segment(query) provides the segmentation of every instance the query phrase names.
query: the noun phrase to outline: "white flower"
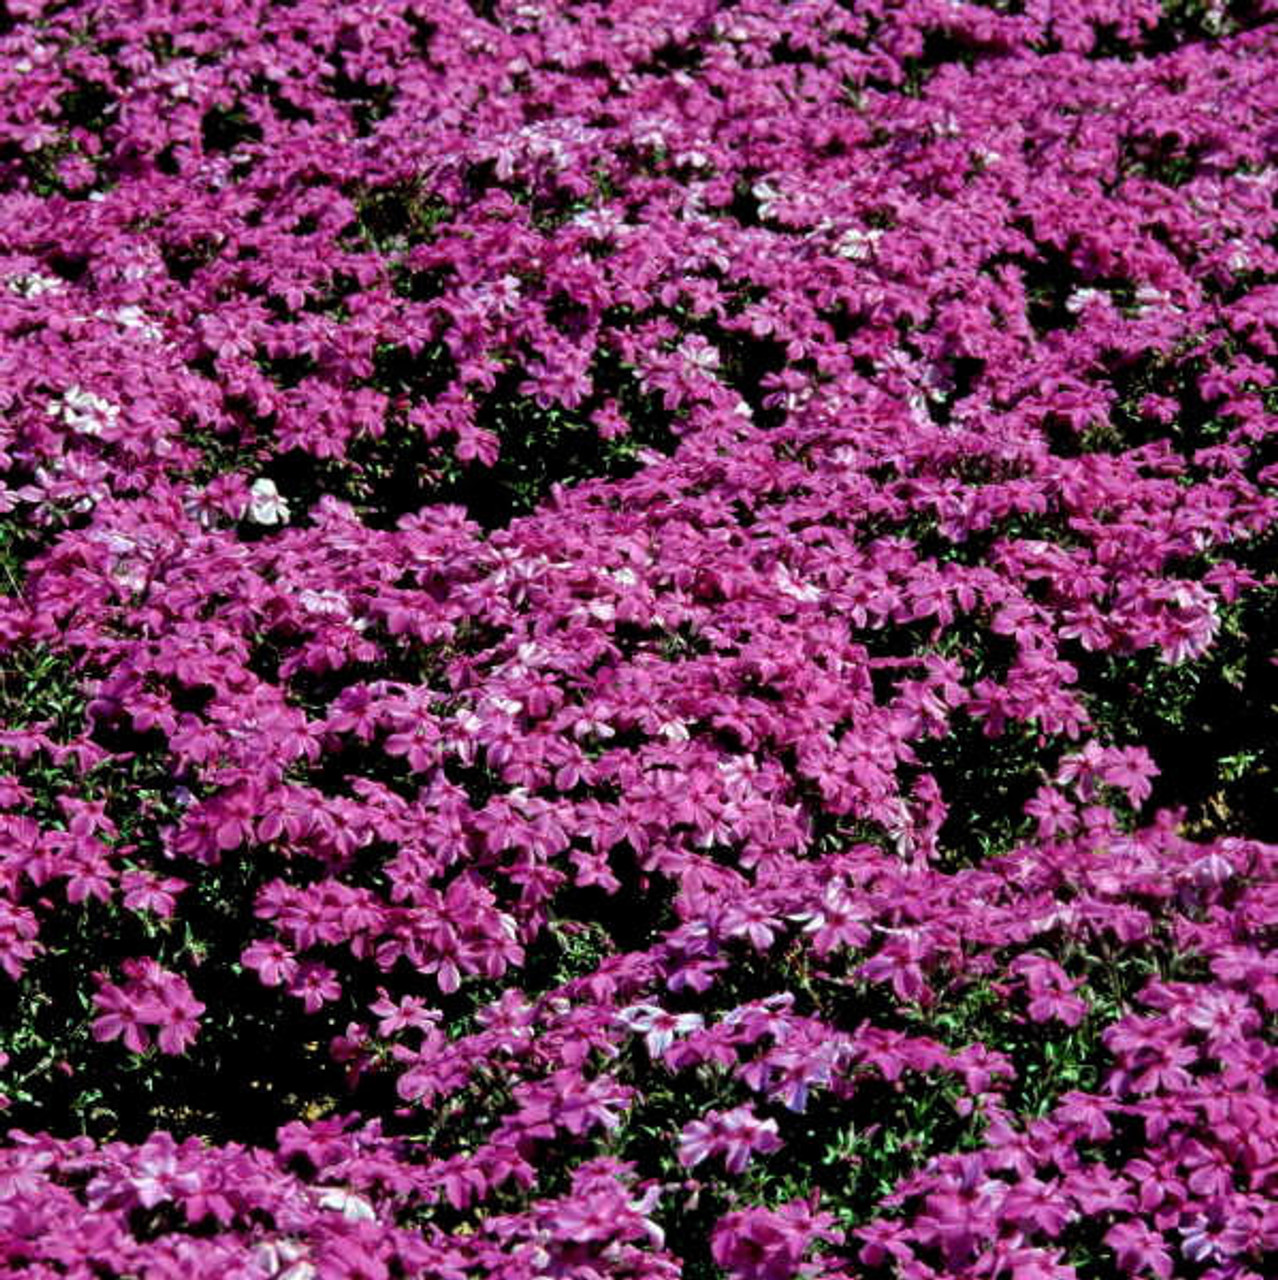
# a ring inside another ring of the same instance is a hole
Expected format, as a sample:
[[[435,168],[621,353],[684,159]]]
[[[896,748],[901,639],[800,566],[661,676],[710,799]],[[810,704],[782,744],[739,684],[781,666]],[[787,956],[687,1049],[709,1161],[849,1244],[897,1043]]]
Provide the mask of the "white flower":
[[[282,1280],[312,1280],[316,1273],[314,1266],[305,1258],[306,1247],[298,1241],[286,1238],[270,1241],[264,1241],[253,1246],[254,1253],[267,1275]]]
[[[376,1213],[368,1200],[345,1187],[319,1187],[318,1203],[320,1207],[340,1212],[347,1221],[376,1221]]]
[[[822,590],[814,584],[799,581],[791,573],[787,566],[779,563],[774,567],[774,583],[781,593],[801,602],[808,603],[819,601],[822,597]]]
[[[290,516],[289,507],[276,488],[274,482],[267,478],[260,478],[253,483],[250,489],[249,519],[255,523],[267,526],[287,522]]]
[[[523,709],[523,705],[520,701],[500,696],[493,696],[486,700],[486,707],[490,708],[506,715],[513,716],[520,714]]]
[[[583,210],[572,219],[573,224],[581,228],[596,239],[607,239],[625,234],[628,229],[622,217],[616,210],[610,208],[592,209]]]
[[[77,386],[71,386],[63,394],[61,398],[47,406],[47,412],[51,415],[60,418],[71,428],[91,436],[99,436],[105,427],[113,426],[119,415],[118,407],[98,396]]]
[[[868,257],[874,245],[881,237],[883,233],[880,229],[861,230],[857,228],[850,228],[841,236],[834,249],[836,255],[852,260],[862,260]]]
[[[1073,314],[1079,314],[1092,300],[1102,300],[1107,297],[1103,290],[1091,288],[1078,288],[1071,293],[1065,302],[1066,310]]]
[[[688,364],[696,368],[707,371],[717,368],[720,363],[720,355],[716,347],[699,335],[691,335],[683,341],[678,350]]]
[[[302,608],[312,615],[328,617],[336,619],[346,619],[350,617],[349,603],[345,595],[339,591],[328,589],[317,591],[307,588],[299,593],[298,602]]]
[[[5,279],[5,284],[9,290],[24,297],[33,298],[51,292],[61,291],[63,284],[60,279],[38,273],[28,273],[10,276]]]
[[[751,191],[757,203],[760,218],[769,219],[781,198],[781,192],[775,187],[766,181],[762,180],[753,184]]]
[[[163,335],[161,329],[151,321],[143,309],[135,305],[118,308],[110,318],[114,319],[122,328],[138,330],[145,337],[151,340],[160,340]]]

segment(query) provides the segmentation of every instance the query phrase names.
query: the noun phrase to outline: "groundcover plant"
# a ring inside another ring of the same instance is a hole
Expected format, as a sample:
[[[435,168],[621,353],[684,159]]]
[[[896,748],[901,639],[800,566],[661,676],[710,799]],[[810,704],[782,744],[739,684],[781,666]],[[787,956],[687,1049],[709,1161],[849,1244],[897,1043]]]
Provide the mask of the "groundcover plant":
[[[7,0],[0,8],[0,757],[0,1275],[495,1280],[1261,1279],[1278,1273],[1278,966],[1278,665],[1278,10],[1272,0],[780,0],[571,3],[459,0]]]

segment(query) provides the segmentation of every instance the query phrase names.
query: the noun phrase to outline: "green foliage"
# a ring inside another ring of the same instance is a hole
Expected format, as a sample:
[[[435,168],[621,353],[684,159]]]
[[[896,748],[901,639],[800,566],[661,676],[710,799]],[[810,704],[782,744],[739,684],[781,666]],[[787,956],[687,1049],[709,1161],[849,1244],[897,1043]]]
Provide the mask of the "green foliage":
[[[1212,648],[1198,660],[1170,666],[1149,649],[1126,655],[1080,655],[1080,688],[1100,734],[1113,742],[1138,742],[1146,746],[1160,768],[1148,808],[1183,806],[1186,810],[1186,830],[1197,838],[1244,833],[1268,842],[1278,839],[1278,741],[1272,730],[1278,712],[1278,667],[1269,661],[1272,647],[1263,639],[1278,634],[1278,587],[1254,589],[1239,603],[1221,608],[1221,630]]]
[[[357,210],[357,233],[364,243],[378,253],[385,253],[421,242],[429,237],[434,228],[447,220],[453,212],[445,200],[415,184],[402,182],[388,186],[356,188],[348,192]]]
[[[329,1058],[328,1043],[358,1012],[353,993],[316,1015],[307,1015],[297,1000],[265,987],[239,965],[242,922],[252,916],[252,902],[267,867],[234,859],[203,876],[183,897],[180,924],[93,901],[47,914],[40,934],[45,950],[18,982],[0,988],[0,1022],[6,1029],[0,1044],[13,1058],[0,1083],[13,1101],[6,1118],[20,1127],[139,1141],[155,1128],[216,1141],[269,1142],[278,1126],[302,1114],[312,1117],[332,1110],[347,1095],[340,1068]],[[166,1055],[154,1047],[134,1055],[117,1042],[100,1043],[92,1038],[94,972],[117,978],[119,961],[143,954],[186,976],[197,998],[219,1013],[202,1021],[199,1036],[184,1056]]]
[[[5,1118],[16,1126],[139,1140],[156,1127],[222,1140],[268,1141],[278,1125],[305,1109],[330,1104],[343,1093],[340,1070],[329,1059],[326,1042],[359,1013],[354,996],[312,1018],[302,1012],[300,1002],[265,988],[239,965],[243,923],[252,919],[257,889],[284,868],[277,857],[258,850],[225,856],[217,867],[202,868],[181,899],[180,922],[126,909],[117,900],[68,902],[61,880],[42,885],[29,899],[40,921],[41,952],[18,981],[0,978],[0,1047],[11,1059],[0,1075],[0,1088],[12,1101]],[[66,826],[58,796],[102,803],[118,834],[108,838],[117,868],[162,865],[161,830],[181,816],[166,754],[140,736],[129,750],[82,771],[72,759],[57,765],[41,752],[24,761],[5,761],[34,796],[25,813],[47,830]],[[133,1056],[118,1043],[100,1044],[92,1038],[94,973],[117,976],[120,960],[146,955],[189,978],[197,998],[218,1009],[186,1056],[172,1057],[154,1049]],[[85,724],[84,682],[67,656],[40,645],[12,648],[0,662],[0,721],[7,729],[42,724],[54,741],[69,741]],[[299,1060],[294,1047],[300,1043],[312,1046]]]
[[[80,729],[83,721],[84,701],[72,658],[45,643],[31,645],[19,645],[0,654],[0,726],[11,729],[40,726],[56,740],[66,740]]]

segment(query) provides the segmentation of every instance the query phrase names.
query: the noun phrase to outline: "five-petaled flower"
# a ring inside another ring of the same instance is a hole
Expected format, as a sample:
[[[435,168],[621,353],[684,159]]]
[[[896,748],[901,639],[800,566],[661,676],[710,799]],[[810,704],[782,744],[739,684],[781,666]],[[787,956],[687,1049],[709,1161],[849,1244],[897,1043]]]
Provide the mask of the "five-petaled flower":
[[[709,1111],[704,1118],[685,1125],[680,1136],[679,1161],[687,1168],[693,1168],[707,1158],[723,1155],[726,1170],[734,1174],[743,1172],[754,1153],[769,1153],[780,1149],[783,1144],[780,1138],[777,1122],[772,1119],[759,1120],[748,1104],[726,1112]]]

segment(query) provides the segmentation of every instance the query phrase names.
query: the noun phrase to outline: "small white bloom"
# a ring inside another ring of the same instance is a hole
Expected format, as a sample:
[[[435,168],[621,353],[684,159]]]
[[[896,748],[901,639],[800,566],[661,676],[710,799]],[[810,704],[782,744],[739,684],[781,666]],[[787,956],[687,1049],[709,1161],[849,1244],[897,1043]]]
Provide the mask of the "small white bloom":
[[[104,428],[114,425],[119,415],[118,407],[98,396],[77,386],[71,386],[63,393],[62,397],[48,406],[47,411],[51,416],[58,417],[73,429],[91,436],[100,436]]]
[[[809,603],[819,601],[822,597],[822,590],[814,584],[801,582],[794,578],[786,565],[777,564],[774,571],[774,582],[781,593],[801,602]]]
[[[836,244],[834,251],[837,255],[850,260],[864,260],[869,256],[875,244],[883,234],[880,229],[861,230],[857,228],[851,228],[845,232]]]
[[[1066,300],[1066,310],[1073,314],[1079,314],[1091,301],[1104,299],[1106,295],[1103,290],[1091,288],[1080,288],[1073,291]]]
[[[583,210],[572,219],[573,224],[581,228],[597,239],[607,239],[623,235],[628,229],[621,215],[611,208],[599,209],[592,209]]]
[[[752,193],[758,205],[759,216],[765,219],[769,218],[781,198],[781,192],[776,188],[766,181],[760,181],[753,184]]]
[[[255,523],[266,526],[287,522],[290,516],[290,511],[287,503],[279,493],[273,481],[267,478],[260,478],[254,482],[250,488],[249,518]]]
[[[678,350],[688,364],[696,368],[707,371],[717,368],[720,363],[720,355],[716,347],[699,335],[691,335],[680,344]]]
[[[638,146],[665,150],[665,137],[659,124],[650,122],[633,135],[635,144]]]
[[[287,1238],[257,1243],[252,1249],[260,1264],[269,1276],[285,1280],[312,1280],[316,1273],[314,1266],[305,1258],[306,1248],[301,1242]]]
[[[1168,307],[1175,312],[1180,309],[1171,306],[1171,296],[1166,292],[1148,284],[1143,284],[1135,290],[1134,299],[1140,310],[1140,314],[1147,314],[1152,310]]]
[[[338,619],[350,618],[350,609],[348,600],[342,592],[332,589],[317,590],[305,589],[299,593],[298,601],[302,608],[310,614]]]
[[[163,336],[160,328],[156,326],[142,309],[134,304],[117,309],[111,318],[124,328],[137,330],[145,337],[151,340],[158,340]]]
[[[11,291],[27,298],[38,297],[46,293],[62,291],[63,282],[58,278],[37,273],[26,273],[7,277],[5,281],[6,287]]]
[[[363,1197],[344,1187],[323,1187],[319,1190],[318,1203],[320,1207],[340,1212],[347,1221],[376,1221],[376,1214],[370,1202]]]
[[[651,1026],[654,1020],[662,1011],[657,1005],[641,1003],[626,1008],[617,1012],[616,1016],[627,1028],[633,1031],[647,1031]]]

